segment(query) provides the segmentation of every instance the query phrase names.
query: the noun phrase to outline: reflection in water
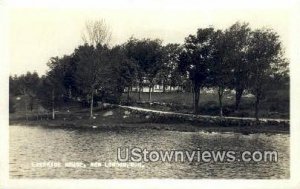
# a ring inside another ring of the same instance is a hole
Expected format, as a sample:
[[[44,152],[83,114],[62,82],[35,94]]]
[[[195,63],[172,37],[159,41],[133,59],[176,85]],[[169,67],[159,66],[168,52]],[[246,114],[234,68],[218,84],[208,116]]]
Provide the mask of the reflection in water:
[[[81,129],[17,126],[10,126],[10,176],[13,178],[31,178],[36,177],[59,178],[289,178],[289,135],[285,134],[274,134],[270,135],[262,134],[257,134],[243,135],[239,133],[218,133],[163,131],[152,130],[126,129],[115,131],[107,129]],[[278,162],[233,162],[235,163],[221,162],[208,163],[200,162],[172,162],[166,163],[161,161],[150,163],[143,163],[144,167],[101,167],[72,168],[68,167],[52,168],[45,168],[32,167],[32,162],[74,162],[78,161],[87,163],[94,162],[113,162],[117,161],[117,147],[127,147],[131,148],[135,147],[144,148],[148,150],[207,150],[233,150],[239,152],[245,151],[266,150],[276,150],[278,153]]]

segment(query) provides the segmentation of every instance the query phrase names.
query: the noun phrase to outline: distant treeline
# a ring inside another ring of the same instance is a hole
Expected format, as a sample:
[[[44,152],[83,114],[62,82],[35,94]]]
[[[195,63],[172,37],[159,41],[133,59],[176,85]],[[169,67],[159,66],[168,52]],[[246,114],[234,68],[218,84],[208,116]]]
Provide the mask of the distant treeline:
[[[252,30],[247,23],[236,23],[225,30],[221,30],[211,27],[198,29],[195,35],[186,36],[184,44],[169,44],[163,45],[160,39],[141,39],[131,38],[123,44],[110,47],[108,43],[111,34],[102,20],[97,22],[90,22],[86,25],[85,44],[77,47],[71,55],[51,58],[47,64],[49,68],[46,74],[40,77],[36,72],[18,76],[10,76],[10,96],[22,95],[27,99],[26,110],[30,107],[30,101],[38,100],[43,106],[53,111],[53,119],[56,106],[61,100],[80,98],[86,101],[90,106],[90,116],[93,117],[93,105],[98,101],[114,103],[119,103],[121,95],[126,88],[129,93],[131,86],[138,86],[139,92],[146,83],[149,88],[149,101],[151,101],[151,91],[156,83],[165,86],[179,86],[194,93],[194,109],[197,114],[200,95],[200,91],[203,87],[216,88],[218,92],[220,112],[221,117],[223,113],[223,95],[225,89],[235,90],[236,94],[236,110],[238,111],[242,95],[245,90],[250,91],[256,98],[254,106],[256,116],[258,120],[259,104],[268,89],[289,88],[288,62],[285,58],[283,50],[278,34],[270,29],[260,29]]]

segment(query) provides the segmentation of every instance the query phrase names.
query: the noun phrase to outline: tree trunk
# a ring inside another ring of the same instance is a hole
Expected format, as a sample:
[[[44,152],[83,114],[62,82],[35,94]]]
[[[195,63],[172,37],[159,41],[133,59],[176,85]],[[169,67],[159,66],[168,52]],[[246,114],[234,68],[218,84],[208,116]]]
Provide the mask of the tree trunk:
[[[149,102],[151,102],[151,91],[152,87],[153,86],[149,85]]]
[[[52,118],[54,121],[55,117],[55,106],[54,102],[55,98],[54,93],[54,88],[52,91]]]
[[[166,91],[166,86],[164,80],[162,83],[163,91],[164,94]]]
[[[255,109],[255,116],[257,123],[259,120],[259,107],[260,97],[259,93],[256,94]]]
[[[127,90],[127,101],[129,101],[130,95],[130,87],[128,85]]]
[[[238,111],[239,110],[239,106],[241,101],[241,99],[244,89],[242,88],[236,88],[235,101],[235,111]]]
[[[33,109],[33,98],[32,100],[33,97],[28,98],[30,99],[29,102],[30,110],[32,113]]]
[[[191,88],[192,98],[193,101],[192,102],[193,105],[195,101],[195,93],[193,88]],[[195,108],[195,107],[194,106],[194,108]]]
[[[139,101],[141,101],[141,92],[142,88],[140,84],[139,86]]]
[[[93,110],[94,96],[94,90],[92,90],[91,95],[90,109],[90,117],[92,120],[93,116]]]
[[[198,114],[199,103],[200,93],[200,87],[195,87],[194,92],[194,113],[197,114]]]
[[[28,121],[28,111],[27,108],[28,110],[27,106],[27,102],[26,95],[24,99],[25,105],[25,113],[26,121]]]
[[[223,96],[223,93],[224,91],[222,87],[219,87],[218,91],[219,103],[220,113],[220,117],[223,117],[223,104],[222,102],[223,98],[222,100]]]
[[[70,84],[68,90],[68,96],[70,100],[72,97],[72,92]]]

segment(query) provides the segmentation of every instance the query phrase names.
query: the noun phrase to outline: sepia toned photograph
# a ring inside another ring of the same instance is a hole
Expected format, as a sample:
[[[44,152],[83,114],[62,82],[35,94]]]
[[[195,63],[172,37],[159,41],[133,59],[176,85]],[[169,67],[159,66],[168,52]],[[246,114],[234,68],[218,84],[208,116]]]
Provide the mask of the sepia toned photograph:
[[[292,16],[290,6],[273,8],[266,6],[256,8],[252,7],[221,7],[214,4],[200,5],[193,2],[148,1],[143,4],[132,1],[119,1],[115,4],[104,3],[94,7],[48,7],[16,6],[7,10],[8,26],[8,99],[8,178],[13,180],[60,179],[154,179],[197,180],[201,179],[286,180],[291,179],[291,114],[290,110],[291,92],[291,24]]]

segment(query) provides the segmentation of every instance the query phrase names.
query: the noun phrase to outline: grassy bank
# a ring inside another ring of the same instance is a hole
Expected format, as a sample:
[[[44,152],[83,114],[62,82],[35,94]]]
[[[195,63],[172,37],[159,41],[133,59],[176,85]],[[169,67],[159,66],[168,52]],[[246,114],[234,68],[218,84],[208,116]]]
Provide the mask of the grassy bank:
[[[44,115],[40,115],[39,119],[33,114],[29,116],[27,121],[23,113],[15,113],[10,115],[10,125],[28,125],[37,126],[60,127],[64,127],[92,129],[104,129],[117,131],[121,131],[123,129],[145,129],[166,130],[170,131],[193,132],[205,131],[208,132],[236,132],[245,134],[256,133],[289,133],[289,127],[275,126],[240,126],[234,125],[225,127],[220,125],[207,123],[187,122],[181,122],[173,120],[158,122],[154,122],[148,115],[134,113],[118,107],[105,109],[96,108],[94,118],[90,119],[88,109],[80,109],[67,112],[65,111],[57,112],[55,120],[50,119],[50,116]]]

